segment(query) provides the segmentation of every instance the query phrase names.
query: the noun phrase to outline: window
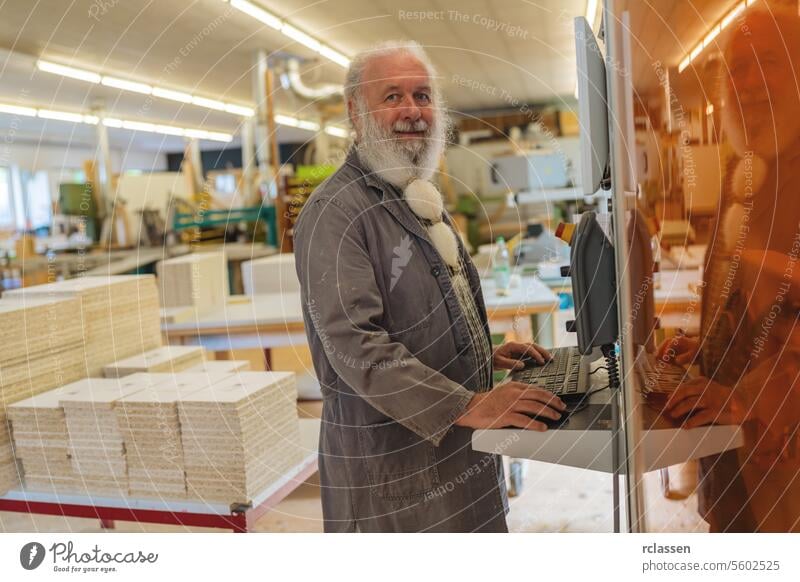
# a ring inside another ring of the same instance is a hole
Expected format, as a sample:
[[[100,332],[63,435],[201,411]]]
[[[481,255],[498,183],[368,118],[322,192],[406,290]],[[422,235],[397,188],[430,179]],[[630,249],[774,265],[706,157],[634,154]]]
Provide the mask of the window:
[[[14,207],[11,188],[10,173],[9,169],[5,167],[0,167],[0,228],[9,229],[14,229],[15,224]]]

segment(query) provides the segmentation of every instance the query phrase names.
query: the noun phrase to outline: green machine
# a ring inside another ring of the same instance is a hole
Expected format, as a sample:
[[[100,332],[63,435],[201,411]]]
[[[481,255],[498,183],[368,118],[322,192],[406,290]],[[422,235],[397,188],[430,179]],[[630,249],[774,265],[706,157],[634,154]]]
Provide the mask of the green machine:
[[[266,244],[277,248],[276,208],[272,206],[265,206],[246,207],[231,209],[214,209],[198,210],[194,212],[174,212],[172,224],[173,230],[177,232],[192,228],[216,228],[243,222],[249,223],[260,222],[264,224],[266,232]]]
[[[60,214],[77,220],[85,226],[87,237],[93,241],[98,242],[100,227],[98,216],[98,210],[91,183],[61,183],[59,187],[59,202]]]

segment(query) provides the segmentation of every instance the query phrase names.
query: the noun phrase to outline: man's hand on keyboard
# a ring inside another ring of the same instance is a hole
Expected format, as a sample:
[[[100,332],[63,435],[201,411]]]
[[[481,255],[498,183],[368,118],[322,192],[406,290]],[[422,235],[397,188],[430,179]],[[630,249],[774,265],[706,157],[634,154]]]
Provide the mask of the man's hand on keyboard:
[[[533,343],[512,342],[507,342],[495,349],[493,355],[493,367],[497,369],[520,370],[526,367],[527,363],[532,362],[542,365],[552,358],[551,354],[545,349]]]
[[[511,427],[540,431],[547,431],[547,425],[531,417],[539,416],[558,421],[566,407],[563,401],[552,393],[517,382],[511,381],[500,385],[488,392],[476,394],[468,404],[465,412],[454,424],[475,429],[485,429]]]
[[[657,357],[667,363],[685,367],[690,367],[699,353],[700,343],[698,338],[693,338],[682,335],[678,335],[664,341],[659,348],[657,353]]]

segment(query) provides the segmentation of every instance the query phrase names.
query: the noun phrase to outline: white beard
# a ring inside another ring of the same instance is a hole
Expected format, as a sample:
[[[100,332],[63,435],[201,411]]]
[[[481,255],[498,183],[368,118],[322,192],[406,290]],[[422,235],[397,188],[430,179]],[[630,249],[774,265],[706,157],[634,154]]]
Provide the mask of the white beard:
[[[355,145],[360,159],[368,169],[376,174],[382,179],[402,190],[414,179],[430,180],[437,168],[445,145],[447,130],[444,114],[437,112],[431,125],[419,119],[415,124],[402,121],[396,122],[391,130],[386,130],[379,125],[365,107],[358,105],[358,112],[361,128],[359,139]],[[393,132],[398,131],[426,131],[426,135],[423,139],[406,142],[397,138]]]

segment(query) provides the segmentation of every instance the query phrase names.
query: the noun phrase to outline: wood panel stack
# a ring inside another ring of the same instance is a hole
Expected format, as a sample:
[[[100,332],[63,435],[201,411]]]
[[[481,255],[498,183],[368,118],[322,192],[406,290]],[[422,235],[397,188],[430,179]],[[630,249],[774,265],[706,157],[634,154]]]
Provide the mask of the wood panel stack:
[[[143,389],[118,400],[115,409],[117,420],[125,446],[129,483],[129,493],[135,497],[186,498],[186,481],[180,423],[178,412],[178,402],[207,387],[231,377],[229,372],[211,373],[149,374],[138,374],[128,377],[129,381],[141,383]]]
[[[128,494],[128,479],[124,443],[118,424],[115,407],[118,400],[139,391],[144,387],[140,379],[129,377],[118,379],[105,379],[89,378],[73,384],[69,389],[78,389],[58,399],[64,411],[70,445],[72,467],[78,479],[78,486],[81,492],[91,495],[103,495],[124,496]]]
[[[223,252],[212,253],[195,253],[161,261],[157,266],[159,292],[161,299],[161,306],[166,309],[185,307],[193,307],[197,316],[224,306],[228,295],[228,276],[227,261]]]
[[[14,452],[23,469],[26,489],[52,493],[75,491],[77,483],[77,477],[73,468],[69,451],[69,438],[64,410],[60,402],[61,398],[67,395],[80,393],[81,387],[73,384],[48,391],[28,399],[13,404],[8,407],[8,415],[13,427]]]
[[[25,303],[34,298],[78,299],[79,303],[76,311],[79,315],[78,328],[81,332],[86,354],[85,359],[88,375],[100,377],[104,365],[161,346],[161,340],[158,295],[154,277],[148,275],[86,277],[10,291],[3,298]]]
[[[108,378],[116,378],[123,377],[138,373],[173,372],[178,372],[196,365],[202,365],[205,360],[205,350],[198,346],[169,346],[164,346],[106,365],[103,370],[104,376]]]
[[[232,374],[239,372],[250,371],[251,367],[250,362],[246,360],[219,360],[215,361],[206,361],[186,369],[184,373],[208,373],[225,372]]]
[[[281,292],[288,293],[300,291],[300,286],[295,267],[295,258],[293,253],[284,253],[276,255],[243,262],[241,267],[243,286],[245,295],[250,295]]]
[[[6,299],[0,300],[0,393],[0,494],[19,485],[19,470],[12,454],[12,438],[6,412],[8,405],[27,399],[60,385],[87,376],[86,359],[82,337],[79,302],[73,299],[62,299],[47,297],[33,297],[22,300]]]
[[[12,448],[10,430],[4,413],[0,427],[0,494],[3,494],[9,490],[18,487],[20,480],[20,470],[14,457]]]
[[[178,403],[187,482],[188,497],[207,501],[248,502],[300,462],[304,456],[299,438],[299,426],[296,408],[295,374],[287,372],[242,372],[227,380],[189,395]]]

